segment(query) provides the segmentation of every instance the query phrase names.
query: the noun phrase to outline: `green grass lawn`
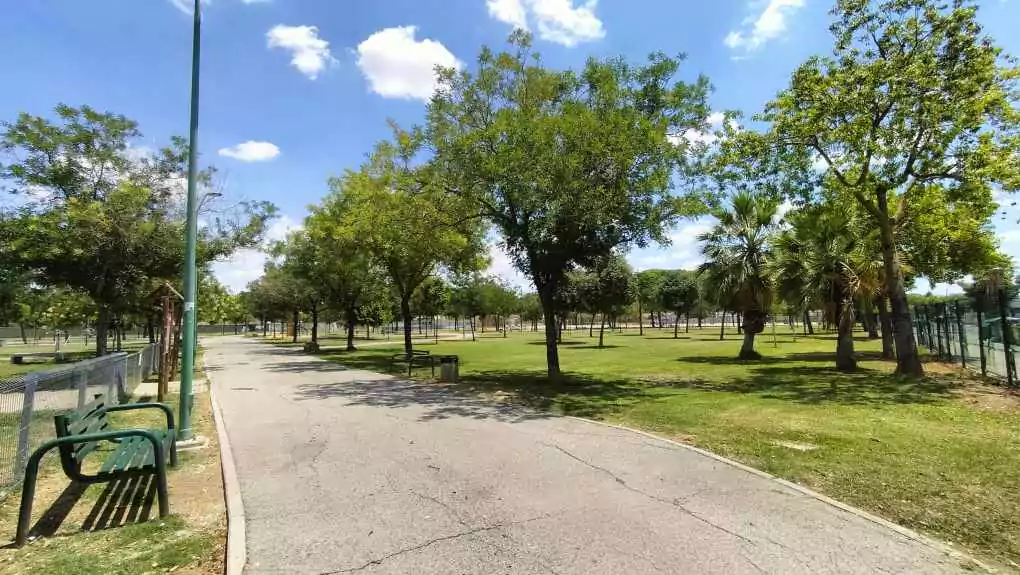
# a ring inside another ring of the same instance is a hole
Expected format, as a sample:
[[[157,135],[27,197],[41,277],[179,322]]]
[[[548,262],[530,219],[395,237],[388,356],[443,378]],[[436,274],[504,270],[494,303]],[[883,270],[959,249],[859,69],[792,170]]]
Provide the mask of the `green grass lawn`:
[[[719,342],[717,327],[672,337],[672,331],[646,330],[646,334],[608,334],[603,350],[585,332],[568,333],[559,353],[566,377],[556,385],[546,381],[544,346],[539,334],[513,332],[508,339],[488,334],[477,342],[462,341],[418,345],[435,353],[459,355],[463,389],[564,414],[582,416],[636,427],[714,451],[952,543],[999,564],[1020,564],[1020,401],[949,366],[928,363],[930,376],[919,383],[893,376],[894,364],[878,360],[879,342],[860,339],[856,345],[861,359],[859,372],[844,375],[833,370],[834,339],[830,336],[805,337],[779,332],[775,348],[769,331],[759,338],[758,349],[766,357],[758,362],[735,360],[740,342],[736,333]],[[378,346],[351,353],[335,351],[342,342],[325,340],[324,357],[355,367],[387,372],[394,347]],[[430,375],[422,369],[415,377]]]
[[[40,345],[6,345],[0,348],[0,378],[20,375],[31,372],[46,370],[68,365],[73,362],[94,358],[94,344],[87,348],[83,347],[80,340],[73,341],[65,346],[61,346],[61,351],[67,355],[68,359],[61,363],[56,363],[52,356],[43,360],[33,359],[30,363],[20,364],[12,364],[10,360],[11,355],[43,353],[54,354],[54,347],[51,343]],[[148,345],[148,341],[138,340],[131,340],[123,343],[122,347],[125,352],[131,353],[142,349]]]

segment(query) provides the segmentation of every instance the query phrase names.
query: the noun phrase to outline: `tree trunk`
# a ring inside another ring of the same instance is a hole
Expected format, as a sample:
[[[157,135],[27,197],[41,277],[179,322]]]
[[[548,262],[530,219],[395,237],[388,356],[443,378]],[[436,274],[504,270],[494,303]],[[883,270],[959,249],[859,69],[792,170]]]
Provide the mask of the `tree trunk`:
[[[318,309],[317,304],[313,303],[311,308],[312,320],[311,342],[314,344],[317,344],[318,336]]]
[[[879,338],[877,322],[874,320],[876,319],[872,311],[872,302],[863,297],[861,300],[861,312],[863,316],[863,320],[865,331],[867,332],[869,340],[874,340]]]
[[[638,308],[639,330],[639,336],[643,336],[644,333],[643,328],[643,322],[642,309],[641,300],[642,299],[638,298]]]
[[[475,316],[472,315],[470,319],[470,327],[471,331],[472,341],[476,341],[476,320]]]
[[[720,323],[720,331],[719,340],[722,341],[725,339],[725,326],[726,312],[723,310]]]
[[[689,312],[685,314],[685,333],[689,333],[690,329],[690,316]]]
[[[877,303],[879,319],[881,326],[882,350],[881,355],[882,359],[895,359],[895,355],[893,339],[893,330],[891,318],[887,306],[887,299],[883,293],[877,299]]]
[[[107,354],[107,342],[108,330],[110,322],[110,312],[107,306],[99,306],[98,319],[96,325],[96,357],[101,357]]]
[[[413,352],[412,337],[412,323],[413,319],[411,316],[409,299],[410,301],[410,293],[407,296],[401,297],[400,308],[403,320],[404,342],[404,353],[409,355]]]
[[[293,312],[292,337],[292,343],[297,343],[298,339],[298,331],[299,311],[295,309]]]
[[[761,359],[761,355],[754,350],[754,339],[756,334],[761,333],[764,329],[767,317],[765,313],[757,310],[751,310],[740,313],[741,327],[744,337],[743,343],[739,353],[739,359]]]
[[[814,329],[812,323],[811,324],[810,311],[805,308],[803,316],[804,322],[805,335],[814,335]]]
[[[662,313],[660,310],[658,313],[657,311],[658,326],[661,330],[663,326]]]
[[[557,320],[551,287],[546,286],[545,288],[540,288],[539,293],[545,319],[545,333],[547,365],[547,374],[550,380],[558,380],[561,374],[560,369],[558,351],[558,343]]]
[[[853,330],[854,320],[854,307],[852,302],[845,302],[841,305],[837,303],[837,322],[836,369],[845,372],[854,371],[858,367],[854,354]],[[835,382],[833,378],[832,383],[835,392]]]
[[[600,328],[599,341],[599,348],[602,348],[604,345],[604,333],[606,321],[606,313],[602,313],[602,319]]]
[[[591,319],[589,323],[589,338],[593,338],[593,328],[595,320],[596,314],[592,313]]]
[[[678,339],[678,330],[679,316],[679,312],[675,312],[674,315],[674,339]]]
[[[697,317],[697,328],[700,329],[704,326],[702,326],[703,317],[701,312],[700,311]]]
[[[893,224],[888,217],[888,208],[886,190],[879,190],[877,195],[879,211],[881,215],[879,223],[887,290],[890,301],[894,340],[897,359],[897,373],[914,377],[921,377],[924,373],[917,347],[911,317],[908,306],[902,270],[899,264],[895,243]]]
[[[743,332],[743,342],[739,354],[739,359],[757,359],[759,358],[758,354],[754,351],[754,341],[755,335],[752,331],[744,329]]]
[[[24,345],[28,345],[27,336],[25,328],[24,323],[20,322],[19,323],[20,336]]]
[[[347,310],[347,342],[346,351],[355,351],[356,349],[354,343],[356,323],[355,320],[355,314],[354,310]]]

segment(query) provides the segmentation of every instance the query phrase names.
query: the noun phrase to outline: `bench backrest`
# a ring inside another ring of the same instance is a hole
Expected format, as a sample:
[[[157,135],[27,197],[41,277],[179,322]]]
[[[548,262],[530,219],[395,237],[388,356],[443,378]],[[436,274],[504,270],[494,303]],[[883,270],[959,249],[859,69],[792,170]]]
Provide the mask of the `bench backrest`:
[[[107,403],[105,395],[101,394],[95,396],[93,401],[76,410],[54,416],[55,429],[57,437],[63,437],[80,435],[99,432],[107,430],[110,426],[105,410]],[[88,442],[70,445],[60,445],[59,450],[62,464],[67,472],[69,465],[74,472],[80,470],[80,465],[84,458],[99,446],[99,442]]]

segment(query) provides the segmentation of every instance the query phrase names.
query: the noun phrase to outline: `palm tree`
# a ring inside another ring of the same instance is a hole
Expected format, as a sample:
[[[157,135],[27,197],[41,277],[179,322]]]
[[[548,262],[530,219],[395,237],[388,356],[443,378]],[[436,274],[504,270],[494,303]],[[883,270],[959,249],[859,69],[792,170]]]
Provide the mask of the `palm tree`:
[[[705,277],[706,285],[717,294],[725,294],[732,308],[741,313],[744,338],[739,355],[740,359],[760,359],[761,355],[754,351],[754,337],[764,329],[773,294],[773,287],[767,266],[770,256],[770,238],[776,227],[777,202],[765,197],[742,192],[732,196],[730,209],[720,209],[713,212],[718,221],[712,229],[698,237],[704,243],[702,252],[707,261],[699,267],[698,273]]]
[[[806,302],[817,302],[837,327],[836,368],[842,371],[856,370],[852,333],[854,322],[854,298],[862,293],[860,262],[859,238],[852,213],[835,206],[806,208],[789,218],[792,227],[782,232],[775,241],[776,256],[772,267],[776,283],[787,296]]]

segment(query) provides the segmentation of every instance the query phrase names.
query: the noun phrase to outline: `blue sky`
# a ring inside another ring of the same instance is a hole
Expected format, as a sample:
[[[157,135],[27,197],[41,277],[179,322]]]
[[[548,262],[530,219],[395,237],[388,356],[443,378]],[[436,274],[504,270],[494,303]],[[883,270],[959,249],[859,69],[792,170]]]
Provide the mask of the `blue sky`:
[[[307,207],[327,193],[327,178],[359,163],[375,141],[388,136],[387,117],[408,125],[422,120],[434,64],[470,63],[482,45],[500,47],[515,24],[525,26],[536,34],[536,46],[551,67],[578,67],[589,56],[623,55],[638,61],[654,50],[688,54],[682,74],[691,79],[704,72],[715,85],[712,107],[754,113],[787,83],[789,73],[808,55],[829,51],[828,2],[819,0],[599,0],[209,0],[204,8],[200,149],[203,161],[219,167],[224,191],[230,198],[274,201],[284,215],[272,227],[274,238],[301,222]],[[0,53],[5,54],[5,89],[0,91],[0,119],[11,119],[20,111],[47,115],[58,102],[122,113],[139,122],[145,136],[135,145],[151,149],[187,132],[191,50],[188,0],[48,0],[9,3],[0,22]],[[688,220],[675,230],[673,246],[636,251],[629,256],[634,267],[691,267],[699,262],[695,237],[708,223]],[[982,6],[980,20],[1009,52],[1020,55],[1020,42],[1009,24],[1020,21],[1020,1],[988,0]],[[259,275],[265,257],[256,251],[246,251],[214,267],[220,279],[236,291]],[[1007,253],[1020,257],[1018,213],[995,220]],[[519,284],[525,283],[495,251],[492,270]]]

